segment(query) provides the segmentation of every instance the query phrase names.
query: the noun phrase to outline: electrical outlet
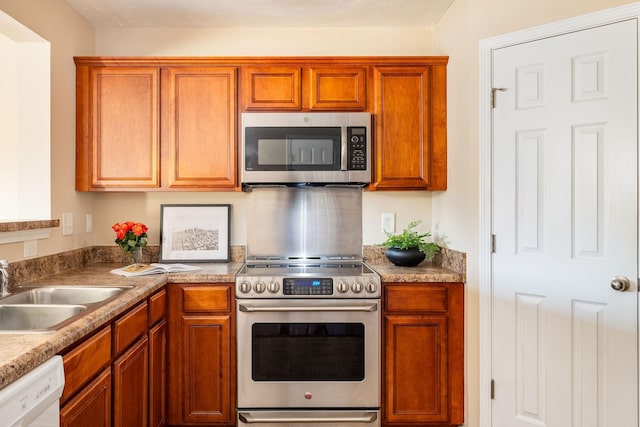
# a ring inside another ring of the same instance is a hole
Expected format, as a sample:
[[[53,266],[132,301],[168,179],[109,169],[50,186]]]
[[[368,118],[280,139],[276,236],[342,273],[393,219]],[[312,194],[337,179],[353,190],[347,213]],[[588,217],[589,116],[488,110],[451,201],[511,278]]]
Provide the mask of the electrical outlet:
[[[30,241],[25,241],[24,244],[24,257],[33,257],[37,256],[37,252],[38,248],[37,240],[32,240]]]
[[[62,235],[65,236],[73,234],[73,214],[71,213],[63,213],[62,216]]]
[[[88,213],[86,215],[86,231],[87,233],[91,233],[93,230],[93,221],[92,214]]]
[[[395,214],[393,213],[382,213],[382,231],[388,233],[394,233],[395,231]]]

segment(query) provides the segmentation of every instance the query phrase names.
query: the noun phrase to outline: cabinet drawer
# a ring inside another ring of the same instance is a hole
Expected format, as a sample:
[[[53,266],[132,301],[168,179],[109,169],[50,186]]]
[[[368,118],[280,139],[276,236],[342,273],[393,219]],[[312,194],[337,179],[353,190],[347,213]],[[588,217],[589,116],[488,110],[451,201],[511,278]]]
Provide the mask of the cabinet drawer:
[[[85,383],[110,362],[111,356],[111,331],[110,327],[105,327],[82,344],[63,356],[63,361],[65,376],[65,384],[62,399],[63,401],[74,393]]]
[[[231,287],[227,286],[207,286],[189,287],[187,286],[182,288],[183,292],[183,312],[201,312],[222,311],[226,312],[231,310]]]
[[[397,284],[385,285],[385,308],[387,312],[447,312],[449,303],[448,300],[448,291],[446,285],[413,285],[409,284],[405,285]]]
[[[114,351],[115,355],[120,353],[147,330],[148,308],[147,302],[143,302],[119,319],[113,323],[114,345]]]
[[[149,299],[149,326],[153,325],[166,316],[166,310],[167,294],[165,289],[164,289],[152,295]]]

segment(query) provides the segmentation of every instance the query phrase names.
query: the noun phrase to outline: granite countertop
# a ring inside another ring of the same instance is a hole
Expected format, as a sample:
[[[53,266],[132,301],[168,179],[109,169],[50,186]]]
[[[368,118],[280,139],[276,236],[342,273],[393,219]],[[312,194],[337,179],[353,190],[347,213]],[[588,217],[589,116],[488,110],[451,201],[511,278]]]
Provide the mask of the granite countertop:
[[[235,275],[242,265],[242,262],[196,264],[203,269],[181,273],[161,274],[127,278],[110,273],[112,269],[121,267],[125,264],[109,263],[97,263],[59,273],[24,284],[33,285],[83,285],[134,286],[115,299],[81,317],[77,320],[54,332],[42,333],[0,333],[0,389],[4,387],[37,366],[143,300],[167,283],[229,283],[235,281]],[[381,276],[382,282],[465,282],[464,257],[460,266],[446,257],[439,263],[424,263],[416,267],[397,267],[375,256],[367,260],[367,264]]]
[[[134,286],[131,290],[125,292],[120,296],[95,310],[83,315],[77,320],[54,332],[40,333],[0,333],[0,388],[4,387],[80,339],[116,317],[161,288],[167,283],[225,283],[234,282],[236,273],[243,263],[213,264],[197,264],[203,269],[184,273],[160,274],[128,278],[109,273],[112,269],[122,267],[123,264],[102,263],[92,265],[58,274],[29,283],[27,285],[85,285]]]

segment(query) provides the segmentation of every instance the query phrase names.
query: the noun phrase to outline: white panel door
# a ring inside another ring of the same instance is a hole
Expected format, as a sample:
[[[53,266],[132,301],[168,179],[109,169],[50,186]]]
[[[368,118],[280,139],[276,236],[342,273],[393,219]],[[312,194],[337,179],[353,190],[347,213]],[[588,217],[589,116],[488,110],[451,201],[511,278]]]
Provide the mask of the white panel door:
[[[494,380],[493,427],[638,427],[637,316],[638,245],[637,64],[637,20],[631,20],[500,49],[493,52],[493,88],[499,88],[493,113],[493,232],[496,240],[493,267],[492,375]],[[614,291],[610,284],[614,276],[627,276],[631,287],[625,292]]]

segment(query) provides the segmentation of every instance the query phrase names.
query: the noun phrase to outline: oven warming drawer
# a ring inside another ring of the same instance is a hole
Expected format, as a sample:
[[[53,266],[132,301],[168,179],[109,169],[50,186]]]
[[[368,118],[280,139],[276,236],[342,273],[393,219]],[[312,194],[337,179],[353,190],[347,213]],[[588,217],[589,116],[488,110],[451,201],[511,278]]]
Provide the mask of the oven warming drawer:
[[[379,416],[379,412],[374,410],[370,411],[344,410],[346,411],[315,411],[311,410],[301,411],[283,411],[262,410],[258,411],[238,411],[238,426],[273,427],[374,427],[380,426]]]

